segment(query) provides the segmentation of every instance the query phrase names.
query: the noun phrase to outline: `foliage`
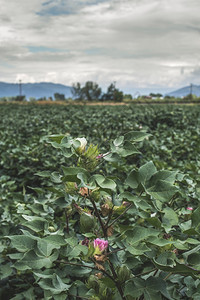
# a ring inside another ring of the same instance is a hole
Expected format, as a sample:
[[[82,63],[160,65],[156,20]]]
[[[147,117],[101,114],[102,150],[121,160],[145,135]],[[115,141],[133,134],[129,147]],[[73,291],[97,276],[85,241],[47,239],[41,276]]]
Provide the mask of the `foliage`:
[[[55,100],[60,101],[66,100],[65,99],[65,95],[60,93],[55,93],[54,96]]]
[[[200,268],[199,251],[199,146],[199,107],[124,107],[122,111],[117,107],[96,108],[92,107],[65,107],[9,106],[1,106],[1,169],[0,174],[1,200],[0,217],[1,221],[0,234],[0,264],[0,298],[5,299],[169,299],[199,299],[199,272]],[[88,145],[83,137],[87,135]],[[72,135],[80,137],[73,140]],[[59,135],[62,130],[65,134]]]
[[[111,83],[107,89],[107,92],[102,96],[102,100],[109,101],[119,102],[123,101],[123,92],[116,88],[115,83]]]
[[[87,81],[83,87],[82,88],[80,83],[73,84],[73,86],[71,90],[73,95],[76,100],[96,101],[100,99],[101,95],[101,89],[98,85],[97,83],[91,81]]]
[[[103,93],[101,89],[98,85],[97,83],[91,81],[87,81],[83,87],[82,87],[80,83],[73,84],[73,86],[71,90],[73,95],[76,100],[96,101],[100,100],[103,101],[110,101],[119,102],[123,101],[123,92],[116,88],[115,83],[111,83],[108,87],[106,93],[101,94]],[[132,97],[133,96],[127,94],[128,98]]]

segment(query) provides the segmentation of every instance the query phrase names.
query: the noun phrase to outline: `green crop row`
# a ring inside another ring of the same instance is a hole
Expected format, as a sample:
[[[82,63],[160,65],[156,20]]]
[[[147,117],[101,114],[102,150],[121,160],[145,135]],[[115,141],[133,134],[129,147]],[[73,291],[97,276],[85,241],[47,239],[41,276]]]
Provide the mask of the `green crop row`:
[[[192,299],[196,300],[200,298],[200,224],[199,220],[200,178],[200,106],[194,106],[97,106],[60,106],[16,105],[9,104],[0,106],[0,249],[0,299],[21,300],[25,299],[70,300],[82,299],[105,300],[173,300]]]

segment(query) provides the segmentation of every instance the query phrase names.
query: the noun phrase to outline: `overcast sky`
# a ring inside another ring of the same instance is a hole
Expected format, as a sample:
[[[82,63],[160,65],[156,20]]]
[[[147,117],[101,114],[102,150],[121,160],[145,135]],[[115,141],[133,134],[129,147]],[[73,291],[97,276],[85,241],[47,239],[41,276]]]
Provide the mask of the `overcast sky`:
[[[191,84],[200,84],[200,0],[55,0],[0,0],[0,81],[11,82],[37,82],[43,81],[59,83],[70,85],[75,82],[83,83],[89,80],[97,82],[101,87],[108,86],[111,82],[116,81],[116,85],[123,90],[146,88],[176,88]]]

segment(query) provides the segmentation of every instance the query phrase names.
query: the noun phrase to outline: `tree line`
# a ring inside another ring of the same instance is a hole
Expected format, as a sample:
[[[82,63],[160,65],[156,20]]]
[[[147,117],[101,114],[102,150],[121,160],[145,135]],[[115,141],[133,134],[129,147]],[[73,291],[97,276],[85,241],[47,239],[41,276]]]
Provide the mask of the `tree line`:
[[[111,83],[107,88],[107,92],[103,92],[101,87],[96,83],[92,81],[88,81],[83,85],[82,85],[78,82],[73,84],[71,90],[73,97],[75,100],[84,101],[104,101],[121,102],[126,98],[132,100],[132,95],[128,94],[125,94],[117,88],[116,87],[115,82]]]

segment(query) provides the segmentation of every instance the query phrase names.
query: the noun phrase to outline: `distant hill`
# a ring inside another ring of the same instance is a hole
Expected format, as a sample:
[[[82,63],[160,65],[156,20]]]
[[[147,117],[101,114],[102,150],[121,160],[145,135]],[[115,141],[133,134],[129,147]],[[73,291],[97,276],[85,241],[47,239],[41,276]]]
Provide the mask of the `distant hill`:
[[[25,95],[28,100],[30,97],[34,97],[37,99],[42,97],[46,97],[46,98],[50,97],[54,98],[54,94],[57,93],[64,94],[66,98],[70,97],[72,96],[71,91],[71,87],[69,86],[47,82],[41,82],[39,83],[22,83],[22,95]],[[0,97],[10,97],[19,95],[19,84],[10,83],[0,82]]]
[[[167,95],[175,97],[182,97],[186,96],[191,93],[191,86],[187,86],[179,89],[166,94]],[[198,96],[199,98],[200,94],[200,85],[192,85],[192,94]]]

